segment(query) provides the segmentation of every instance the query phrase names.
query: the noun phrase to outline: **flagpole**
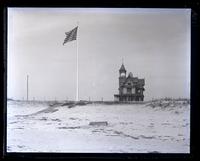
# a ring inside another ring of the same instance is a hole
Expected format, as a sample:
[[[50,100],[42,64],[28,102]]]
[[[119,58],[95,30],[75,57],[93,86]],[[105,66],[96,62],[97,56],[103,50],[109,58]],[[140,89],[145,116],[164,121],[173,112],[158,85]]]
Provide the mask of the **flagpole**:
[[[77,31],[78,33],[78,28],[79,22],[77,22],[77,27],[72,30],[68,32],[65,32],[66,36],[66,38],[64,40],[63,45],[68,42],[71,41],[76,40],[77,44],[76,45],[77,50],[76,48],[76,96],[75,101],[79,101],[79,81],[78,83],[79,79],[79,63],[78,58],[79,60],[78,51],[79,46],[78,43],[78,36]]]
[[[76,86],[76,101],[79,101],[79,62],[78,59],[79,59],[78,55],[79,57],[78,52],[78,29],[77,32],[77,42],[76,40],[77,44],[77,73]],[[77,25],[78,27],[79,23],[77,20]]]

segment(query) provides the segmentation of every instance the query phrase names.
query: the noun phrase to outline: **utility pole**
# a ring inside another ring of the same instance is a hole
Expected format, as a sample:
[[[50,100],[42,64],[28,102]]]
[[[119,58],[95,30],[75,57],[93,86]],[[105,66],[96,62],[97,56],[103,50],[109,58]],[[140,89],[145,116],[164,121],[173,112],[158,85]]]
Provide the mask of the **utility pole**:
[[[77,65],[76,70],[77,68],[77,72],[76,75],[77,73],[76,82],[76,100],[78,103],[79,99],[79,53],[78,46],[79,48],[78,37],[78,33],[76,38],[77,42],[76,40],[77,44],[77,53],[76,51],[77,55],[76,54],[77,58]],[[79,26],[79,22],[77,22],[77,28]]]
[[[28,83],[29,79],[29,75],[27,75],[27,102],[29,98],[28,99],[29,95],[29,83],[28,85],[29,81]]]

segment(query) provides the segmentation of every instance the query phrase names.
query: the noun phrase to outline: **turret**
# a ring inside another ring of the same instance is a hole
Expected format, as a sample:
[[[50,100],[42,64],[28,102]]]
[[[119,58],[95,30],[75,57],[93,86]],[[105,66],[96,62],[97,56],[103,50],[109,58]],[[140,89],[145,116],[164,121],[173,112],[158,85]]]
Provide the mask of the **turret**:
[[[119,93],[121,93],[123,86],[122,88],[123,85],[126,80],[126,70],[123,63],[122,62],[121,68],[119,70]]]
[[[126,77],[126,70],[124,66],[124,64],[122,64],[120,69],[119,70],[120,77]]]

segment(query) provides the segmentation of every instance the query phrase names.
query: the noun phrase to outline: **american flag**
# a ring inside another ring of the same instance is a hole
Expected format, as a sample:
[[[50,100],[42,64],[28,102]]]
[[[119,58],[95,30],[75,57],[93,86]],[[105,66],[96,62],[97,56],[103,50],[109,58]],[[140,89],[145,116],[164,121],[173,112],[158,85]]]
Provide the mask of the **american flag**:
[[[69,32],[65,32],[66,36],[66,38],[64,40],[63,45],[68,42],[75,40],[76,40],[77,34],[78,26],[76,27],[70,31]]]

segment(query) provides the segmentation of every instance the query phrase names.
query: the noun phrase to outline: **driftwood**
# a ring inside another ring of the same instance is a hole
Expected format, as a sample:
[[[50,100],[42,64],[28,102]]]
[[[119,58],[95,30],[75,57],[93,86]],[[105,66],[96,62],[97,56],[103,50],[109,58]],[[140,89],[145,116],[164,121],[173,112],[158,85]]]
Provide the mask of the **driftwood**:
[[[94,126],[107,126],[108,124],[108,122],[106,121],[102,121],[98,122],[90,122],[89,125]]]

